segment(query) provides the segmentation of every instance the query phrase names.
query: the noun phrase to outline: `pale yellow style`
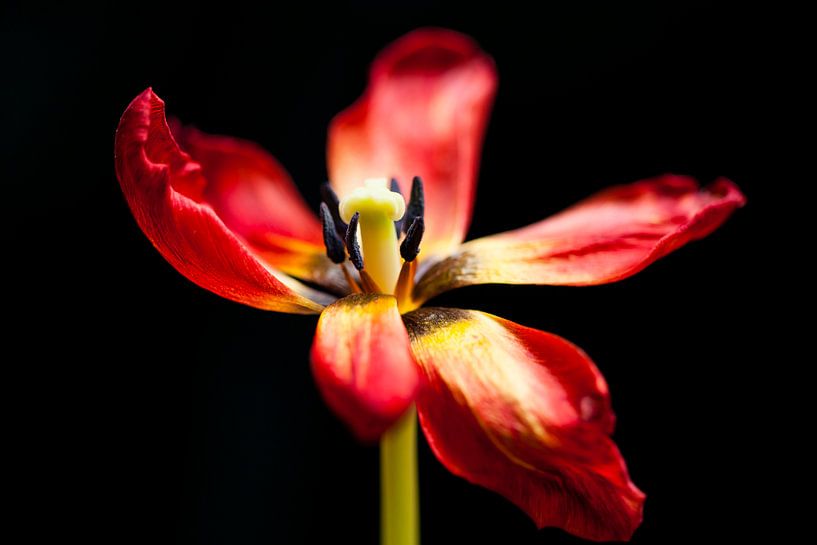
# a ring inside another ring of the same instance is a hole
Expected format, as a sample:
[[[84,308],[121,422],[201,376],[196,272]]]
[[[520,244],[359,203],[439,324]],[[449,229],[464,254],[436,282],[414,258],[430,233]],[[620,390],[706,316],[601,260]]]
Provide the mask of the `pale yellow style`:
[[[402,264],[394,222],[403,217],[406,207],[403,197],[398,193],[389,191],[387,179],[369,179],[364,182],[364,187],[357,188],[339,202],[339,212],[342,219],[348,223],[356,212],[360,212],[359,223],[362,252],[366,271],[384,293],[393,294]]]

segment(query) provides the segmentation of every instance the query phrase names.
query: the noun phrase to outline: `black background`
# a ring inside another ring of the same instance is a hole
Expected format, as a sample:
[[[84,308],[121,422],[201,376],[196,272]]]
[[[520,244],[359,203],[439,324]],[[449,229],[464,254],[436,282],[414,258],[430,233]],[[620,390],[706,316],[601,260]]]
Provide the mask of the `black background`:
[[[623,283],[589,288],[477,286],[444,295],[435,304],[484,310],[530,326],[560,334],[586,349],[608,378],[619,422],[615,436],[636,482],[649,496],[635,544],[746,537],[777,521],[766,510],[775,500],[760,490],[775,478],[766,473],[763,445],[769,436],[768,362],[758,369],[757,309],[764,279],[759,263],[776,171],[771,151],[782,133],[777,124],[785,94],[782,37],[787,31],[779,13],[691,4],[543,7],[541,13],[502,2],[483,7],[406,1],[389,7],[363,2],[286,12],[272,3],[259,8],[228,1],[215,10],[192,4],[157,7],[135,2],[106,7],[57,9],[5,7],[0,25],[3,57],[2,222],[7,317],[7,450],[13,454],[13,515],[33,542],[46,533],[93,543],[265,544],[274,543],[378,542],[378,449],[358,445],[319,399],[307,365],[315,318],[268,313],[230,303],[192,285],[165,262],[139,231],[120,193],[113,166],[113,130],[129,101],[150,84],[166,100],[169,113],[208,132],[234,135],[257,141],[284,163],[313,207],[325,175],[326,123],[362,93],[368,64],[382,46],[413,28],[429,25],[450,27],[472,35],[497,62],[501,84],[484,148],[477,201],[470,238],[523,225],[549,215],[605,186],[672,172],[691,174],[707,183],[721,174],[738,182],[750,203],[707,240],[695,242]],[[423,443],[420,450],[423,543],[579,543],[558,529],[537,530],[524,514],[502,498],[448,474]]]

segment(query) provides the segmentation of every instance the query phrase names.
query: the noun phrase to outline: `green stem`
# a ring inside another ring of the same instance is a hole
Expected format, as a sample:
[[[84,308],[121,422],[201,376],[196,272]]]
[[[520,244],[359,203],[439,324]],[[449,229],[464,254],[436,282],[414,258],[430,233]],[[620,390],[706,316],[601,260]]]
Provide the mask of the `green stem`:
[[[416,409],[413,407],[381,438],[381,545],[419,545],[419,507],[417,457],[417,422]]]

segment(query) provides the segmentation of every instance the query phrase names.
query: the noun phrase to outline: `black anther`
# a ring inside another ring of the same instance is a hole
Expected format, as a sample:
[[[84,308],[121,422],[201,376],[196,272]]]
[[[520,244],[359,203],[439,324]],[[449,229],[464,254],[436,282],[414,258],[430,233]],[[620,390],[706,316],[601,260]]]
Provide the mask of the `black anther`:
[[[395,178],[391,178],[390,185],[390,190],[403,196],[401,190],[398,180]],[[402,232],[403,224],[403,218],[402,218],[394,222],[397,236],[398,240]]]
[[[408,229],[405,238],[400,246],[400,253],[405,261],[410,262],[416,258],[420,249],[419,247],[424,233],[424,219],[421,217],[415,217]]]
[[[391,178],[390,185],[390,189],[391,191],[399,194],[402,196],[402,194],[400,186],[398,180],[395,178]]]
[[[335,225],[328,207],[326,203],[321,203],[320,208],[320,216],[323,229],[323,238],[326,249],[326,253],[330,260],[335,263],[341,263],[346,259],[346,254],[343,242],[337,234]]]
[[[345,235],[347,227],[345,222],[341,218],[339,212],[339,199],[329,183],[327,182],[322,184],[320,190],[322,202],[326,203],[334,221],[335,229],[339,237],[343,238]]]
[[[415,176],[412,181],[410,201],[403,219],[403,229],[407,232],[413,223],[415,218],[424,218],[424,192],[422,179],[418,176]]]
[[[357,270],[363,270],[363,259],[357,237],[357,231],[360,214],[359,212],[355,212],[348,225],[345,238],[346,244],[350,259]]]

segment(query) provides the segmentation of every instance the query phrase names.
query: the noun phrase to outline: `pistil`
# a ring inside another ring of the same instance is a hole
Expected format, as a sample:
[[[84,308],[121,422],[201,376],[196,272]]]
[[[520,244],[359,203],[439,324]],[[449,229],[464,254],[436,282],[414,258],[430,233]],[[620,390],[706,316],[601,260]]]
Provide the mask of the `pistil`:
[[[401,268],[402,261],[399,253],[394,221],[402,219],[406,208],[405,201],[399,193],[390,191],[386,179],[365,180],[365,186],[356,189],[340,202],[339,211],[343,221],[349,223],[355,214],[359,213],[359,228],[365,270],[377,286],[386,293],[394,293],[395,287]]]

